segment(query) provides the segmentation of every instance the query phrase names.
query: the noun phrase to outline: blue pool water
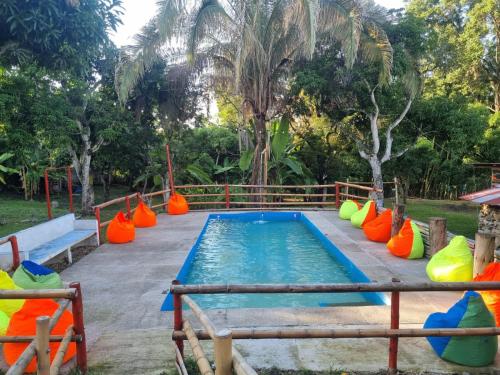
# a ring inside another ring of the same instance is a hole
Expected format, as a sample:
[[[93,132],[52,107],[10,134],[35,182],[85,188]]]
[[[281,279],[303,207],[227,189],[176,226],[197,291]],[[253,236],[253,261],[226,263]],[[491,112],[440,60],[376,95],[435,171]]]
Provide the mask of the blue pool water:
[[[327,239],[303,214],[294,212],[284,213],[256,213],[211,215],[177,278],[184,284],[256,284],[291,283],[300,284],[368,282],[368,278],[347,259],[334,244]],[[383,303],[381,295],[373,293],[322,293],[318,294],[239,294],[193,295],[192,298],[203,308],[297,307],[314,307],[344,305],[370,305]],[[171,310],[172,296],[168,296],[162,308],[164,310]]]

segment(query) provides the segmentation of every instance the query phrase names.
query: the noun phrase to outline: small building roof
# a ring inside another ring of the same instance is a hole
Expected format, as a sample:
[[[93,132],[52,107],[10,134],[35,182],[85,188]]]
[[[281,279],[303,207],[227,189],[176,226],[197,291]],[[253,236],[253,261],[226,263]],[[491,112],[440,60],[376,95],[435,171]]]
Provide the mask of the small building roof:
[[[474,202],[475,203],[481,204],[496,205],[500,205],[500,187],[492,187],[492,188],[480,191],[466,195],[460,197],[460,199]]]

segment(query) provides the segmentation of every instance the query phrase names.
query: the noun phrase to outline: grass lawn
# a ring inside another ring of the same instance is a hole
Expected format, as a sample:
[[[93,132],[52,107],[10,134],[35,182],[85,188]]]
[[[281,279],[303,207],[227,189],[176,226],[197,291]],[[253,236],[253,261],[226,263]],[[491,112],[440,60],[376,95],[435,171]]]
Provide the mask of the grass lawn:
[[[21,196],[7,193],[0,194],[0,237],[32,226],[47,220],[47,209],[44,197],[39,197],[39,199],[31,201],[25,201]],[[55,218],[68,213],[68,199],[66,194],[51,196],[52,202],[57,201],[58,208],[52,207],[52,213]],[[112,186],[110,193],[110,199],[128,194],[128,188],[123,186]],[[97,187],[95,193],[95,201],[99,203],[104,201],[101,187]],[[79,214],[80,196],[76,194],[73,198],[77,216]]]
[[[463,235],[469,238],[473,239],[477,230],[479,207],[478,205],[463,201],[434,200],[418,199],[407,199],[405,212],[412,218],[419,221],[428,222],[429,217],[443,217],[447,219],[447,227],[450,232],[459,235]],[[387,207],[392,207],[393,202],[389,200],[385,203]]]

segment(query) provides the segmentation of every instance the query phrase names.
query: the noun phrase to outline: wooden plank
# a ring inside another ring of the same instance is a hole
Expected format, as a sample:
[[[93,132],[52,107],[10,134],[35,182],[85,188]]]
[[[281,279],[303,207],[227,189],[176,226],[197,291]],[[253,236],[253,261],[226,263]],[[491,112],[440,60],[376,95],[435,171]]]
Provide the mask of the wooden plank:
[[[257,372],[247,363],[243,357],[236,348],[233,347],[233,366],[235,371],[237,375],[257,375]]]
[[[195,359],[201,374],[204,375],[214,375],[210,364],[196,336],[188,320],[184,320],[183,325],[183,330],[185,333],[192,350]]]
[[[214,339],[216,335],[216,328],[208,317],[196,303],[191,298],[186,295],[182,295],[182,301],[188,305],[191,308],[192,312],[198,319],[202,324],[207,331],[211,336]]]
[[[58,375],[63,362],[64,357],[70,344],[73,331],[73,325],[69,325],[66,330],[64,337],[57,351],[53,361],[50,367],[50,375]]]
[[[69,299],[74,298],[76,291],[74,288],[68,288],[66,289],[56,289],[34,290],[27,289],[23,290],[0,290],[0,299],[46,299],[44,298],[56,299],[60,298]]]
[[[238,293],[334,293],[357,292],[391,292],[395,291],[406,292],[445,291],[493,290],[500,289],[500,282],[421,282],[417,283],[397,282],[378,283],[374,282],[372,283],[318,284],[219,284],[208,285],[204,284],[198,285],[171,285],[169,292],[183,294],[182,298],[190,301],[197,309],[201,311],[194,302],[184,294],[215,294]]]
[[[402,329],[368,328],[345,329],[343,328],[335,329],[315,327],[310,328],[288,328],[276,329],[266,328],[242,329],[234,328],[231,330],[233,339],[295,339],[330,338],[375,338],[380,337],[384,338],[395,337],[423,337],[464,336],[496,336],[500,335],[500,327],[470,328],[421,329],[421,328]],[[199,340],[212,340],[207,331],[203,330],[196,330],[195,333]],[[173,331],[172,339],[185,339],[186,337],[183,331]]]

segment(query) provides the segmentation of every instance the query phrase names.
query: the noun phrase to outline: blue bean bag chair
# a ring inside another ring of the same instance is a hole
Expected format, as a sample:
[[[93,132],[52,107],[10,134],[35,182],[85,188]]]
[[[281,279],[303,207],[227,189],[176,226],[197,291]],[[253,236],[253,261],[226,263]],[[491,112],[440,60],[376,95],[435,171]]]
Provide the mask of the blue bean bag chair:
[[[59,275],[53,270],[49,268],[28,260],[24,260],[16,270],[13,275],[13,280],[16,285],[24,289],[57,289],[63,287],[62,281]]]
[[[487,366],[494,362],[498,347],[498,343],[497,336],[448,336],[444,337],[427,337],[427,339],[438,356],[445,360],[462,365],[475,367]],[[461,299],[445,313],[434,313],[429,316],[424,324],[424,329],[468,328],[491,327],[495,327],[495,320],[493,316],[489,311],[479,293],[471,291],[465,293],[462,299]]]

